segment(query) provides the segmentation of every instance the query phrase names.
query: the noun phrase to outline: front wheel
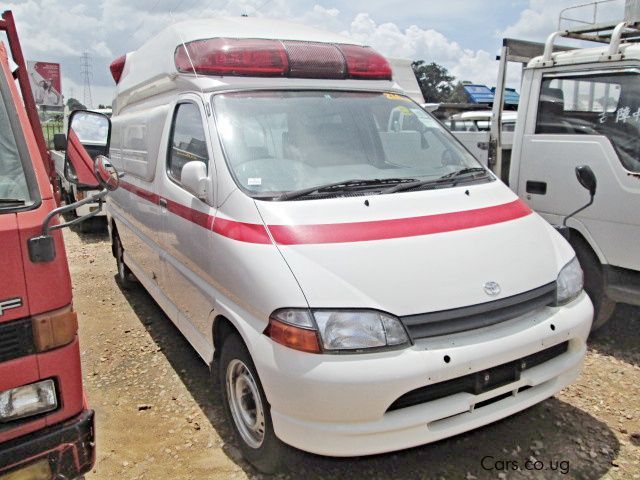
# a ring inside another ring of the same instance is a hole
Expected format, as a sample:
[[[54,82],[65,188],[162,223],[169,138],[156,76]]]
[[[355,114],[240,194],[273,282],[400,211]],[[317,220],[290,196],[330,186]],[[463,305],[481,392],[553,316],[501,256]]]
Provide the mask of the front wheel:
[[[223,399],[225,413],[244,458],[260,471],[269,474],[278,471],[283,462],[286,446],[275,436],[269,410],[269,406],[252,359],[242,339],[237,334],[232,334],[225,340],[221,352],[218,377]]]
[[[595,332],[607,323],[613,315],[617,304],[606,295],[604,275],[602,270],[602,266],[597,257],[586,242],[580,238],[570,240],[575,251],[584,273],[584,289],[591,299],[594,306],[594,318],[591,331]]]
[[[126,265],[124,261],[124,255],[123,257],[124,250],[121,242],[119,236],[114,235],[114,248],[117,266],[117,280],[121,287],[125,290],[129,290],[134,286],[134,282],[131,280],[132,274],[130,270]]]

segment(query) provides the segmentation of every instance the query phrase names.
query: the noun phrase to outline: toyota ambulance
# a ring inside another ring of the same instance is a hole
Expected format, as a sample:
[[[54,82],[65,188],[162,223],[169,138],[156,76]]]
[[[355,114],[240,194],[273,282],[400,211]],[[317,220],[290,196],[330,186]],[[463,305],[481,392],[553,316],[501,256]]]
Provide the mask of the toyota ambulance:
[[[117,88],[112,117],[111,162],[125,176],[107,201],[108,223],[120,281],[125,288],[138,279],[216,375],[230,424],[245,457],[262,471],[275,471],[287,446],[327,456],[359,456],[402,449],[442,439],[501,419],[546,399],[572,382],[579,375],[593,314],[592,304],[582,289],[582,271],[572,249],[562,236],[473,158],[448,131],[392,82],[390,64],[373,49],[341,36],[290,23],[256,18],[199,19],[175,24],[110,66]]]

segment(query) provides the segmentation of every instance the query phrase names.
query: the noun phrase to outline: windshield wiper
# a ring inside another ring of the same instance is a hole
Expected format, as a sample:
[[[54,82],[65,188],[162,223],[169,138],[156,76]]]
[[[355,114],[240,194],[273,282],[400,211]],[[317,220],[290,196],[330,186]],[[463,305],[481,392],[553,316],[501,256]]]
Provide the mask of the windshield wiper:
[[[481,172],[487,174],[487,169],[480,167],[471,167],[455,171],[437,178],[435,179],[419,180],[407,183],[399,184],[381,192],[383,194],[387,194],[419,188],[425,186],[436,186],[444,184],[448,184],[457,185],[460,181],[467,180],[473,180],[477,178],[474,174]]]
[[[406,183],[411,183],[417,180],[413,178],[389,178],[385,179],[368,179],[370,180],[357,179],[345,180],[297,190],[284,193],[273,198],[276,201],[288,200],[302,197],[318,193],[346,190],[364,187],[371,187],[389,185],[391,184],[396,185]]]

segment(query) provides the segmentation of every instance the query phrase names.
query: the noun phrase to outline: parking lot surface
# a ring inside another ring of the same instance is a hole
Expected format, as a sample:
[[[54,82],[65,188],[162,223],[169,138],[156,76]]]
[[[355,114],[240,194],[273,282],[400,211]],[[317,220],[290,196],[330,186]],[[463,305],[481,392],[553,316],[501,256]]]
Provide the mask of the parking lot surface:
[[[122,292],[115,280],[115,263],[105,229],[92,234],[64,231],[73,280],[75,309],[79,312],[83,371],[89,403],[97,415],[97,463],[86,479],[222,479],[264,478],[241,459],[226,424],[220,400],[206,366],[142,287]],[[352,459],[329,459],[301,453],[292,457],[288,470],[274,478],[337,479],[517,479],[521,478],[640,479],[640,309],[619,306],[614,319],[592,340],[584,369],[578,381],[555,397],[521,413],[481,429],[437,443],[390,454]]]

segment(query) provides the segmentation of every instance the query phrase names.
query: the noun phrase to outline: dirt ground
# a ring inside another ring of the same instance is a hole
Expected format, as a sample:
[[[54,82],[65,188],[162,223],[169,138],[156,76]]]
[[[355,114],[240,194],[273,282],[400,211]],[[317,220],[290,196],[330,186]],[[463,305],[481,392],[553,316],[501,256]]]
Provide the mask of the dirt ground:
[[[115,264],[105,230],[91,235],[65,230],[65,239],[73,278],[75,307],[79,313],[82,357],[86,392],[97,419],[97,463],[87,480],[120,479],[265,479],[240,458],[225,421],[220,401],[206,367],[169,320],[142,287],[126,293],[115,282]],[[481,429],[440,442],[391,454],[351,459],[330,459],[299,453],[286,472],[275,477],[290,479],[475,479],[565,478],[586,479],[640,479],[640,309],[619,307],[615,318],[591,341],[584,372],[577,382],[556,396],[522,413]]]

